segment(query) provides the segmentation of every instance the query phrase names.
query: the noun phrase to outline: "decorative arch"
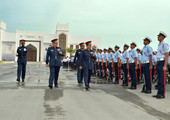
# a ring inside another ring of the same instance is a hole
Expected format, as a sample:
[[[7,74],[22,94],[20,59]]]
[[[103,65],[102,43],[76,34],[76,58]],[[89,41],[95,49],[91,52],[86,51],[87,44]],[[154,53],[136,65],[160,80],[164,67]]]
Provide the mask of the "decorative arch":
[[[26,46],[29,48],[28,49],[27,58],[28,61],[35,61],[36,63],[37,59],[37,48],[31,44],[30,44]]]
[[[62,49],[65,53],[66,46],[66,42],[67,36],[63,33],[59,35],[59,45]]]

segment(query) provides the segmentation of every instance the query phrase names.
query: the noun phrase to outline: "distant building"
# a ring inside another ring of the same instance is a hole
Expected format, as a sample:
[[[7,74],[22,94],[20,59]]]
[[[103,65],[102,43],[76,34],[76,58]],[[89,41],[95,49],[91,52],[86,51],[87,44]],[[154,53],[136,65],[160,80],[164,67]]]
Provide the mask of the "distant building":
[[[17,60],[16,54],[17,48],[19,45],[19,41],[22,39],[26,40],[26,45],[29,49],[28,54],[28,61],[34,61],[41,62],[45,61],[46,51],[51,45],[51,40],[55,38],[58,38],[59,40],[59,45],[63,50],[70,47],[74,49],[78,49],[79,47],[79,43],[81,42],[92,41],[92,45],[98,47],[96,48],[100,48],[101,46],[101,39],[100,37],[90,36],[78,36],[70,35],[69,32],[69,24],[59,24],[58,22],[56,29],[56,34],[50,35],[52,34],[46,34],[42,32],[38,32],[22,31],[17,30],[16,33],[11,33],[6,31],[6,23],[4,23],[1,19],[0,21],[0,60],[4,60],[15,61]],[[67,52],[66,55],[68,55]]]

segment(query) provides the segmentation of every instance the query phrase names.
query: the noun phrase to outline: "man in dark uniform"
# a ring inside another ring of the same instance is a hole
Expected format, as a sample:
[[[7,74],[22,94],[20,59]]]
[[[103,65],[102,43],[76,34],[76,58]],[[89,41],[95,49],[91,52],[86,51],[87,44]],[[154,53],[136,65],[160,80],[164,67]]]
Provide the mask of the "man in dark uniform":
[[[89,90],[89,85],[91,77],[92,71],[94,67],[94,62],[92,61],[96,60],[95,53],[92,49],[91,51],[91,41],[87,41],[89,42],[86,42],[86,48],[83,52],[82,50],[82,54],[80,56],[80,69],[83,69],[84,71],[84,79],[86,90]]]
[[[49,84],[49,88],[51,88],[52,90],[53,86],[53,80],[54,82],[55,87],[58,87],[58,79],[60,67],[62,64],[61,60],[61,56],[64,56],[64,54],[63,50],[59,47],[58,46],[58,39],[54,39],[50,42],[52,42],[53,47],[49,47],[47,51],[46,60],[46,67],[50,67],[50,73]]]
[[[23,40],[20,40],[21,45],[22,46],[18,47],[17,52],[18,60],[17,61],[18,65],[17,74],[17,81],[20,82],[21,70],[22,72],[22,82],[24,82],[26,73],[26,69],[27,59],[27,55],[28,49],[29,48],[25,47],[25,42],[27,41]]]
[[[83,69],[80,69],[80,56],[82,52],[83,51],[85,46],[84,47],[84,42],[83,42],[78,45],[80,45],[80,49],[77,50],[75,54],[74,60],[74,64],[77,68],[77,80],[79,84],[82,84],[83,82]]]

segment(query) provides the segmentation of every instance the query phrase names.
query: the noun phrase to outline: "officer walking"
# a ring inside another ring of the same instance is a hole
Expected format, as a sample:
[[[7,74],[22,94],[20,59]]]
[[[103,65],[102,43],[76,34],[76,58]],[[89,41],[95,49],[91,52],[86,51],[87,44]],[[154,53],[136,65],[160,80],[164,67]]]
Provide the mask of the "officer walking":
[[[122,63],[122,67],[124,74],[124,80],[122,84],[122,86],[128,86],[129,82],[129,77],[128,79],[129,75],[128,77],[129,71],[129,52],[128,51],[129,45],[125,44],[124,45],[124,51],[123,51],[121,63]]]
[[[29,48],[25,47],[25,42],[27,41],[23,40],[20,40],[21,45],[22,46],[18,47],[17,52],[18,59],[17,62],[18,66],[17,71],[17,81],[20,82],[21,73],[22,71],[22,82],[24,82],[26,73],[27,58],[27,55],[28,49]]]
[[[141,91],[146,94],[150,94],[152,90],[152,53],[153,51],[149,44],[151,44],[149,43],[153,41],[148,37],[147,36],[144,40],[144,42],[143,42],[145,46],[144,45],[142,52],[143,50],[143,65],[144,71],[145,81],[146,89],[145,91]]]
[[[89,90],[90,86],[89,87],[91,77],[92,71],[94,67],[94,63],[93,60],[96,60],[95,53],[92,49],[91,51],[91,41],[87,41],[89,42],[86,42],[86,49],[83,51],[82,52],[80,56],[80,69],[83,69],[84,71],[84,78],[85,86],[86,90]]]
[[[166,73],[168,61],[169,53],[169,46],[164,40],[167,36],[164,32],[160,32],[158,36],[158,41],[159,41],[157,53],[157,65],[156,70],[157,68],[158,84],[158,90],[157,95],[152,96],[155,97],[159,99],[161,99],[165,98],[166,81]]]
[[[78,45],[80,45],[80,49],[77,50],[75,54],[74,60],[74,64],[77,68],[77,80],[79,84],[82,84],[83,82],[83,69],[80,69],[80,56],[85,47],[84,44],[84,42],[83,42]]]
[[[137,63],[137,53],[135,49],[136,45],[137,46],[135,42],[132,42],[130,48],[131,46],[131,49],[129,53],[129,71],[131,78],[132,81],[131,86],[132,87],[128,88],[133,90],[137,88],[137,77],[136,79],[137,75],[136,77]]]
[[[58,39],[54,39],[51,41],[53,46],[48,48],[46,58],[46,67],[50,67],[50,71],[49,84],[49,88],[52,89],[53,87],[53,82],[55,86],[57,89],[58,85],[58,79],[59,75],[60,67],[62,64],[61,60],[61,56],[64,56],[64,54],[63,50],[59,47],[58,46]]]
[[[115,75],[115,80],[114,84],[119,84],[119,81],[120,77],[119,79],[120,75],[120,70],[119,72],[120,68],[119,70],[120,66],[120,58],[121,58],[119,50],[120,47],[116,45],[115,48],[114,61]]]

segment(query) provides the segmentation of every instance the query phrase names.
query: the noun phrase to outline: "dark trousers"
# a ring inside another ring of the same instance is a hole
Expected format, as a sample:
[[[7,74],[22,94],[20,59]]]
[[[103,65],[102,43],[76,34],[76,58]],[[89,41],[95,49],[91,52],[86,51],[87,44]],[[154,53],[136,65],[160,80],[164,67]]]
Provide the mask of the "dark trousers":
[[[92,70],[84,69],[84,78],[85,86],[88,87],[89,87],[89,85],[91,78]]]
[[[118,63],[116,63],[118,62],[114,63],[115,73],[115,82],[118,82],[119,84],[119,75],[120,71],[119,70],[121,69],[118,69]]]
[[[161,95],[165,95],[166,83],[166,71],[163,71],[164,61],[159,61],[158,60],[156,69],[157,71],[158,85],[158,93],[157,94]]]
[[[106,67],[106,63],[104,61],[103,63],[104,74],[104,78],[106,78],[107,74],[106,71],[107,71]]]
[[[17,64],[18,64],[17,73],[17,79],[21,80],[20,79],[21,75],[22,72],[22,80],[25,80],[26,71],[26,67],[27,61],[18,61]]]
[[[60,68],[60,66],[51,66],[50,68],[50,72],[49,85],[53,85],[53,82],[55,86],[58,85],[58,80]]]
[[[140,83],[140,81],[141,71],[139,67],[137,70],[137,82]]]
[[[147,90],[151,91],[152,89],[152,70],[149,70],[150,63],[145,63],[144,66],[144,72],[145,70],[144,74],[145,78],[146,90]]]
[[[78,66],[77,71],[77,79],[78,83],[84,82],[83,81],[83,69],[80,69]]]
[[[112,63],[109,63],[108,67],[110,76],[109,76],[112,80],[113,78],[113,74],[112,67]]]
[[[132,84],[131,82],[131,87],[133,87],[137,88],[137,81],[136,76],[135,63],[130,63],[129,66],[129,75],[130,73]]]
[[[127,84],[127,86],[129,81],[128,80],[128,75],[127,77],[128,72],[127,68],[127,64],[122,64],[122,67],[124,75],[124,84]]]
[[[99,63],[100,67],[100,74],[101,78],[103,75],[102,70],[103,72],[103,68],[102,64],[101,66],[102,62]]]

